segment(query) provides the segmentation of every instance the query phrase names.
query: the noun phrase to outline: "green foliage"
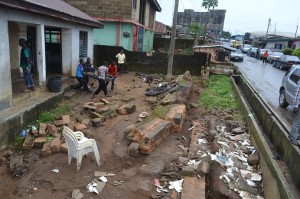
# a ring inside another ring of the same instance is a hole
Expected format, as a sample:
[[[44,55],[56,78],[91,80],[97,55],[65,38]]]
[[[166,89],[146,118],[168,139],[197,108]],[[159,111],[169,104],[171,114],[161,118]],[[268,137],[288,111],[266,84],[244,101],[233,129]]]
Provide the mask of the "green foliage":
[[[226,39],[229,39],[231,37],[231,33],[228,31],[222,31],[222,37]]]
[[[238,105],[235,98],[232,88],[231,81],[229,77],[222,75],[211,75],[207,81],[207,87],[206,89],[201,96],[200,99],[199,103],[204,106],[207,110],[210,110],[214,108],[218,108],[224,110],[236,110],[238,109]]]
[[[194,38],[195,39],[200,36],[203,36],[204,34],[204,27],[201,25],[195,24],[197,23],[193,23],[189,26],[188,30],[188,34]]]
[[[23,147],[22,149],[24,139],[18,134],[15,134],[13,138],[13,150],[16,151],[21,152],[23,151]]]
[[[285,55],[292,55],[293,50],[289,48],[284,48],[283,50],[282,48],[282,53]]]
[[[39,115],[39,119],[35,122],[38,123],[45,123],[50,122],[55,120],[60,116],[71,111],[71,106],[68,104],[61,104],[56,107],[52,109],[48,112],[43,112],[43,113]]]
[[[193,49],[191,48],[187,48],[183,49],[182,53],[184,54],[182,55],[193,55]]]
[[[296,48],[298,49],[293,50],[292,55],[296,56],[300,58],[300,48]]]
[[[215,9],[213,8],[218,7],[218,0],[203,0],[202,5],[202,7],[206,8],[204,9],[210,10],[210,8],[211,8]]]

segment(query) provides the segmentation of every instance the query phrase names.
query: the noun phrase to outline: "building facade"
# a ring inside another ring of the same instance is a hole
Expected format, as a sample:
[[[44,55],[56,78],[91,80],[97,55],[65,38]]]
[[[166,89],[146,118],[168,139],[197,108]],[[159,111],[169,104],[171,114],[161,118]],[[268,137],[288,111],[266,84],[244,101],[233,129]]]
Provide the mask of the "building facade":
[[[200,25],[205,26],[206,20],[207,22],[207,32],[210,32],[214,37],[218,37],[221,33],[223,31],[225,18],[226,10],[222,10],[216,9],[211,10],[207,13],[208,12],[194,12],[194,10],[190,9],[185,9],[184,12],[178,12],[177,21],[177,25],[181,25],[183,28],[184,33],[187,33],[189,26],[194,23]]]
[[[112,1],[102,0],[94,1],[96,0],[65,0],[67,2],[93,17],[104,24],[104,29],[94,29],[94,45],[120,46],[129,51],[142,51],[147,52],[152,50],[153,48],[154,28],[156,11],[160,12],[161,8],[157,1],[158,0],[116,0]]]
[[[40,86],[46,86],[47,77],[54,74],[57,75],[62,74],[74,76],[79,58],[93,57],[93,28],[100,28],[104,25],[95,20],[91,17],[61,0],[33,0],[29,1],[9,0],[2,0],[0,3],[0,23],[1,27],[0,36],[1,37],[0,54],[0,110],[10,107],[13,101],[12,86],[12,82],[19,77],[22,72],[19,66],[20,47],[18,44],[20,37],[25,39],[31,44],[28,46],[31,50],[33,67],[33,74],[38,77],[38,82],[34,82]]]

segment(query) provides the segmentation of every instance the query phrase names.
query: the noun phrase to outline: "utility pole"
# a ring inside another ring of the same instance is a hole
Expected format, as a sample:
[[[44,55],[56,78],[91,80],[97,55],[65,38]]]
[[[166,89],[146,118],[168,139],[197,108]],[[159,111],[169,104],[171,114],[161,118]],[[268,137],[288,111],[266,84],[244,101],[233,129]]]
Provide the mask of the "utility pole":
[[[179,0],[175,0],[175,5],[174,10],[173,21],[172,32],[170,45],[169,56],[167,72],[167,79],[170,80],[171,80],[172,76],[173,58],[174,56],[175,43],[176,31],[177,18],[178,8]]]
[[[297,36],[298,26],[298,22],[299,18],[297,20],[296,32],[295,33],[295,39]]]
[[[268,33],[271,22],[271,18],[270,19],[269,17],[267,30],[266,35],[266,39],[268,37]]]

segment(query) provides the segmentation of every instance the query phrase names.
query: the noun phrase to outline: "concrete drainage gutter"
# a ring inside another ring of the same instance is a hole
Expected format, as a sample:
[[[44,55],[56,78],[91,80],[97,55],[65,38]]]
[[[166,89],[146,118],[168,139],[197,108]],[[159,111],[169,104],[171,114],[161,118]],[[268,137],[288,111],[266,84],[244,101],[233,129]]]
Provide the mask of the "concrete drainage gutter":
[[[293,147],[291,148],[286,142],[287,137],[283,138],[286,134],[286,130],[284,128],[280,128],[280,124],[264,104],[258,99],[257,95],[246,81],[241,75],[237,75],[231,78],[235,94],[242,110],[243,114],[246,115],[246,120],[249,132],[251,136],[251,140],[256,148],[258,149],[261,155],[260,163],[263,174],[263,185],[265,198],[280,199],[285,198],[296,199],[295,190],[292,190],[291,185],[286,180],[277,162],[272,158],[274,157],[264,136],[262,131],[258,125],[249,106],[250,103],[251,107],[256,106],[257,114],[255,111],[255,116],[261,121],[264,129],[268,129],[267,136],[273,135],[273,139],[277,138],[277,143],[273,143],[276,150],[282,147],[281,152],[286,151],[283,156],[297,188],[299,185],[300,173],[298,172],[300,163],[298,159],[300,154],[294,154],[298,151]],[[256,97],[256,100],[251,99]],[[242,90],[243,94],[239,91]],[[291,156],[289,158],[285,156]],[[293,158],[293,161],[289,160]],[[297,166],[298,170],[295,170]]]

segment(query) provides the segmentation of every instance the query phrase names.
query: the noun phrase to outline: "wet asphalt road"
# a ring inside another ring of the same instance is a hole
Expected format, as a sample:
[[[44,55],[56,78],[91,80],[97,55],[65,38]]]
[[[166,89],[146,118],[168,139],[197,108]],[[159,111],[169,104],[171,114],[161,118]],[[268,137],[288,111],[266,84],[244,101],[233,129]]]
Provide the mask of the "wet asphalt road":
[[[279,90],[281,83],[282,79],[286,72],[274,67],[268,63],[265,65],[262,64],[262,60],[247,56],[248,55],[244,54],[244,62],[233,62],[239,69],[242,74],[259,94],[274,110],[277,114],[281,116],[283,121],[289,126],[291,125],[293,119],[293,115],[291,105],[286,109],[279,107],[278,102],[279,94]]]

